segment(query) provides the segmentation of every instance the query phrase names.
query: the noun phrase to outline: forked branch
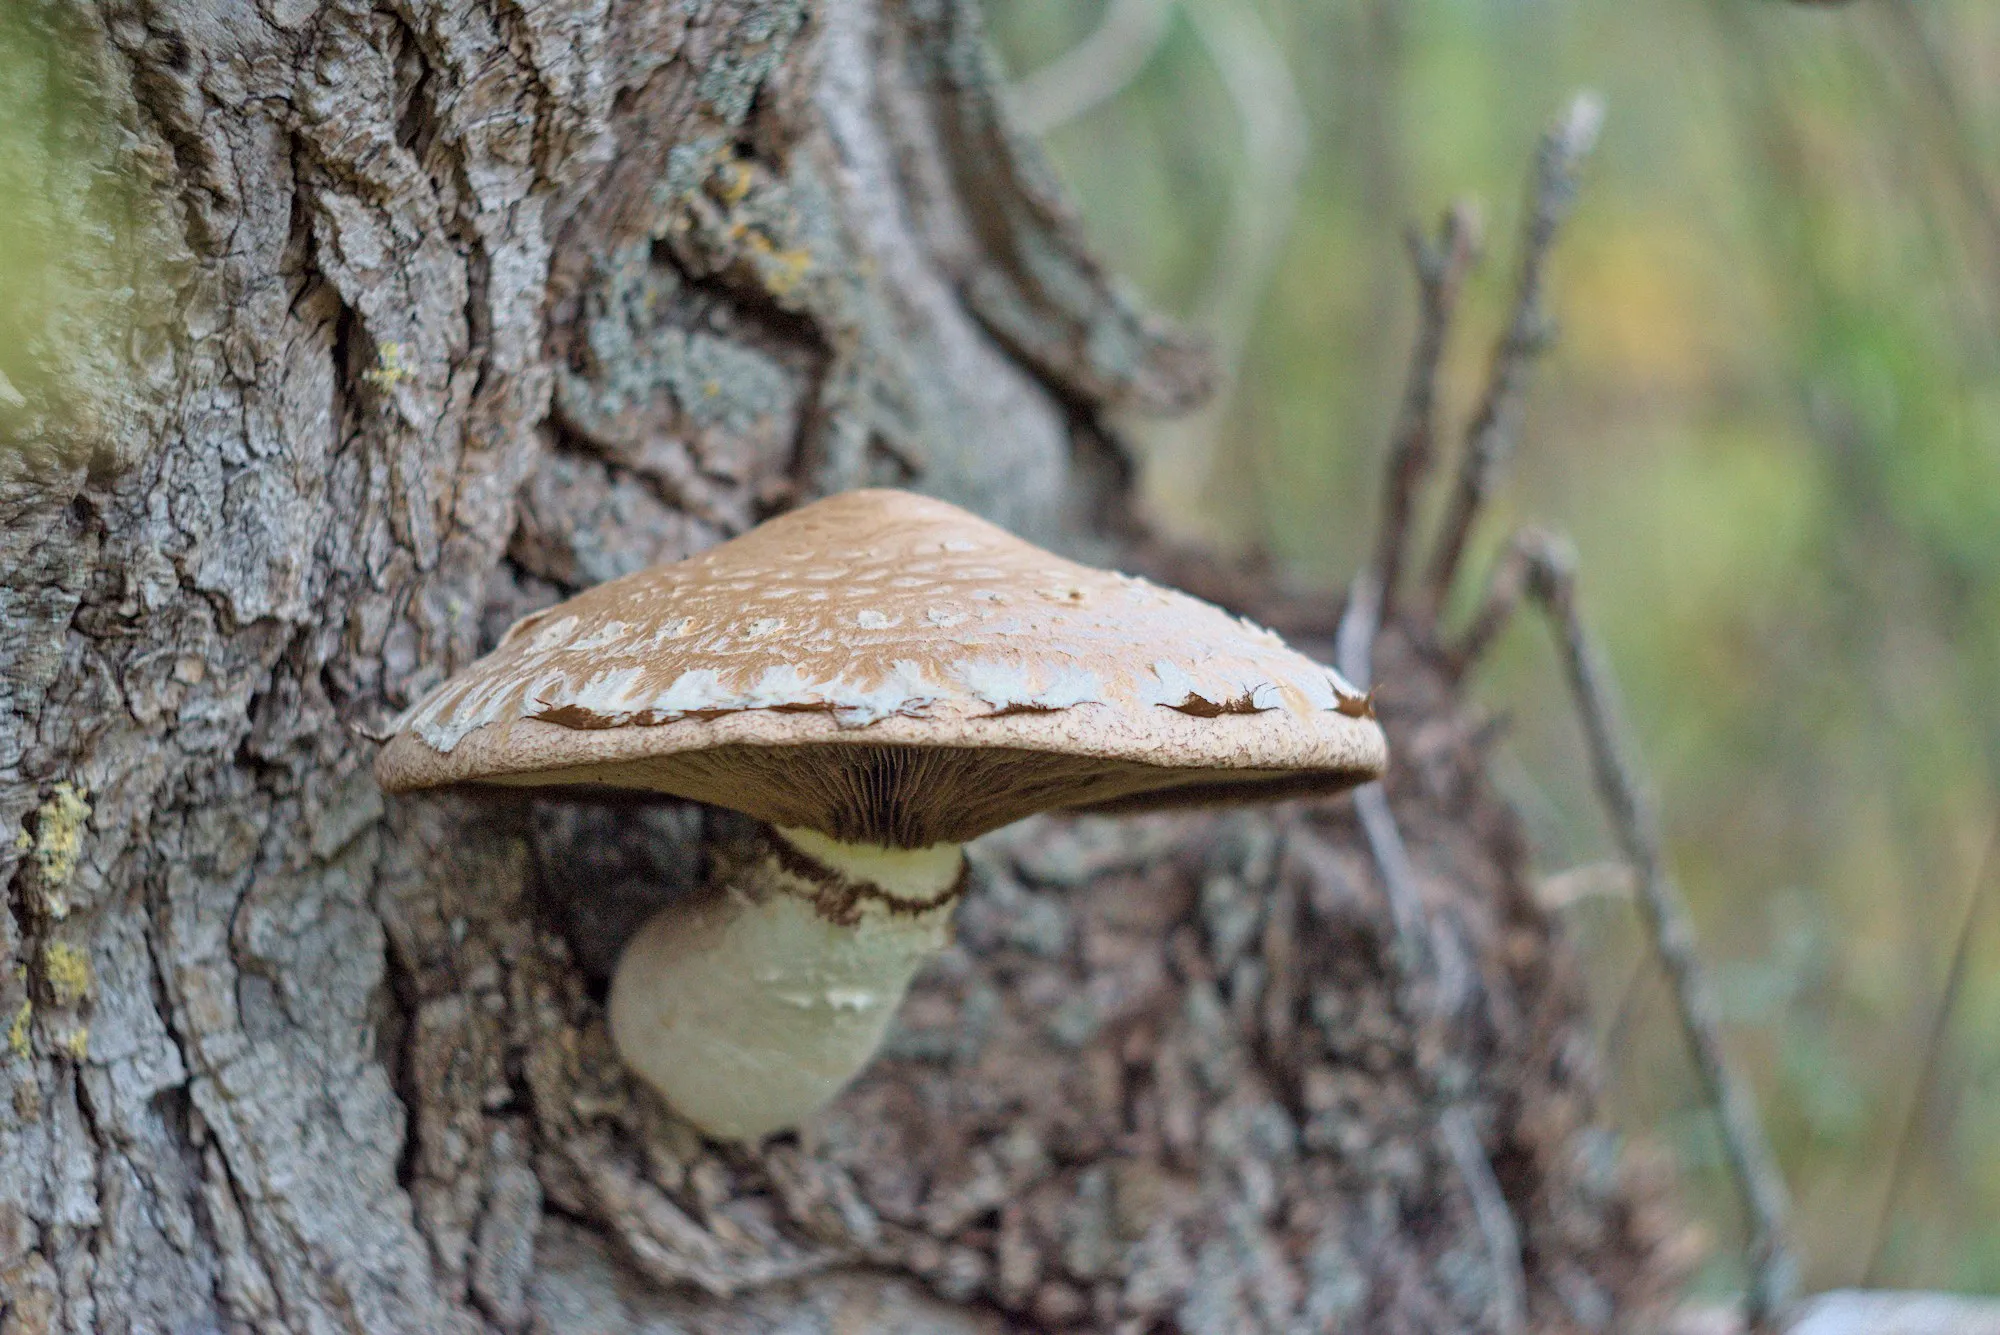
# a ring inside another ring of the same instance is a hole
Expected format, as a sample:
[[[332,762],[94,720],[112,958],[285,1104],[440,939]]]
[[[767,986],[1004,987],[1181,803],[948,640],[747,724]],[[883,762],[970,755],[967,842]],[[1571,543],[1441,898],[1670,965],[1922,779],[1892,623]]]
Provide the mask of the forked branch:
[[[1863,1284],[1871,1286],[1877,1282],[1890,1236],[1890,1228],[1907,1168],[1915,1156],[1920,1129],[1934,1095],[1951,1022],[1963,993],[1971,965],[1975,932],[1990,897],[2000,890],[2000,821],[1995,827],[1955,933],[1953,953],[1947,974],[1927,1028],[1917,1079],[1913,1084],[1890,1161],[1886,1185],[1877,1214]]]
[[[1412,226],[1407,240],[1419,287],[1419,322],[1408,381],[1386,463],[1386,492],[1374,566],[1380,591],[1379,620],[1387,620],[1394,614],[1417,496],[1435,461],[1440,367],[1464,280],[1476,262],[1481,242],[1481,222],[1475,204],[1461,200],[1446,212],[1433,239]]]
[[[1542,138],[1530,198],[1519,281],[1510,322],[1497,348],[1480,406],[1468,430],[1465,452],[1427,576],[1427,600],[1433,617],[1444,606],[1461,563],[1471,531],[1514,451],[1521,407],[1532,367],[1552,342],[1554,326],[1544,301],[1547,261],[1560,229],[1574,207],[1582,164],[1597,140],[1605,108],[1597,94],[1583,91]]]
[[[1389,904],[1396,935],[1396,959],[1406,982],[1406,1004],[1447,1025],[1462,1015],[1473,994],[1472,966],[1458,940],[1429,914],[1384,784],[1377,780],[1355,790],[1354,801]],[[1487,1250],[1494,1284],[1493,1306],[1500,1335],[1519,1335],[1526,1330],[1526,1283],[1520,1232],[1471,1117],[1463,1103],[1453,1101],[1440,1116],[1439,1134],[1463,1179]],[[1364,571],[1354,582],[1336,637],[1337,668],[1364,690],[1372,678],[1372,652],[1380,612],[1372,576]]]
[[[1510,624],[1526,590],[1538,553],[1549,550],[1560,541],[1542,530],[1532,528],[1521,530],[1493,567],[1479,606],[1468,628],[1442,652],[1452,673],[1461,674],[1485,654]]]
[[[1396,430],[1386,457],[1384,517],[1372,566],[1353,582],[1335,639],[1338,670],[1365,690],[1371,680],[1374,637],[1394,612],[1419,494],[1435,460],[1440,370],[1463,282],[1477,258],[1481,231],[1476,209],[1462,202],[1446,212],[1433,239],[1413,230],[1409,242],[1420,294],[1419,326]],[[1520,302],[1469,442],[1468,476],[1477,477],[1477,492],[1467,504],[1463,479],[1452,521],[1467,530],[1507,451],[1496,443],[1496,430],[1512,431],[1512,406],[1522,391],[1525,363],[1544,342],[1540,297],[1543,262],[1575,192],[1575,169],[1595,136],[1602,105],[1588,93],[1577,98],[1564,118],[1544,139],[1532,193],[1533,208]],[[1407,982],[1406,1004],[1449,1029],[1473,995],[1472,967],[1457,939],[1429,915],[1385,787],[1378,782],[1359,787],[1353,799],[1391,910],[1399,967]],[[1464,1181],[1493,1267],[1496,1320],[1504,1335],[1516,1335],[1527,1327],[1526,1283],[1520,1233],[1466,1106],[1450,1099],[1438,1130]],[[1443,597],[1435,594],[1425,611],[1434,619]],[[1485,461],[1475,472],[1469,460],[1473,451]]]
[[[1667,978],[1705,1095],[1717,1116],[1726,1158],[1748,1216],[1750,1283],[1745,1306],[1749,1329],[1758,1330],[1774,1321],[1792,1299],[1795,1277],[1787,1239],[1788,1192],[1760,1120],[1749,1088],[1727,1059],[1715,1006],[1698,958],[1690,915],[1666,864],[1658,818],[1638,769],[1607,660],[1576,609],[1574,553],[1568,544],[1547,534],[1527,533],[1517,540],[1508,559],[1518,567],[1520,588],[1547,613],[1585,734],[1595,784],[1609,814],[1618,844],[1637,872],[1638,905]],[[1489,597],[1489,612],[1503,604]]]
[[[1608,664],[1575,609],[1574,555],[1566,543],[1544,531],[1522,531],[1495,566],[1474,620],[1455,644],[1440,649],[1452,671],[1462,672],[1492,646],[1526,597],[1548,613],[1588,745],[1595,785],[1608,810],[1621,851],[1634,869],[1640,910],[1669,983],[1707,1100],[1716,1112],[1728,1162],[1749,1218],[1751,1279],[1745,1313],[1751,1330],[1767,1327],[1792,1297],[1793,1269],[1786,1239],[1788,1195],[1747,1086],[1729,1065],[1686,908],[1666,866],[1658,822],[1632,756]],[[1435,644],[1437,622],[1458,574],[1473,527],[1514,450],[1522,401],[1531,367],[1550,344],[1553,326],[1544,301],[1546,267],[1554,243],[1575,202],[1580,169],[1600,130],[1604,107],[1596,96],[1583,92],[1542,139],[1532,187],[1520,277],[1509,326],[1500,340],[1430,564],[1418,613]],[[1393,601],[1417,494],[1434,450],[1438,366],[1475,234],[1469,219],[1457,211],[1447,217],[1435,241],[1414,246],[1423,305],[1410,380],[1388,461],[1387,502],[1374,573],[1357,580],[1341,627],[1339,665],[1346,674],[1365,679],[1372,633]],[[1422,959],[1423,936],[1405,922],[1422,922],[1422,910],[1381,785],[1357,791],[1357,806],[1395,909],[1402,953]],[[1463,1125],[1453,1127],[1455,1154],[1469,1161]]]

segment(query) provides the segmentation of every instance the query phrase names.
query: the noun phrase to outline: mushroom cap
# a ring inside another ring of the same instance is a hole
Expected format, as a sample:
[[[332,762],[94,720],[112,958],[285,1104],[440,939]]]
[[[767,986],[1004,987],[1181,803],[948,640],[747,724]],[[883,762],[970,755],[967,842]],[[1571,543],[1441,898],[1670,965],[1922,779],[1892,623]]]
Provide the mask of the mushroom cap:
[[[841,493],[784,515],[694,557],[613,580],[515,623],[495,650],[432,692],[406,715],[376,763],[377,778],[389,792],[451,784],[600,785],[651,790],[740,810],[777,826],[814,828],[840,840],[912,847],[964,840],[1047,808],[1122,810],[1333,792],[1380,775],[1387,745],[1364,697],[1331,670],[1290,649],[1273,633],[1180,592],[1060,558],[940,500],[888,489]]]

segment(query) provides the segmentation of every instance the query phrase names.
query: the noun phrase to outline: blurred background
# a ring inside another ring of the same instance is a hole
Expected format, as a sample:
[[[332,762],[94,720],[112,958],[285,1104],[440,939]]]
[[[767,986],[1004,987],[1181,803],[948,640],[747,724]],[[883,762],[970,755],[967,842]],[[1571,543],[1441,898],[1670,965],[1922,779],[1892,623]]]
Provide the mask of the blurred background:
[[[1607,642],[1666,817],[1672,862],[1692,903],[1739,1062],[1751,1073],[1794,1194],[1807,1289],[1859,1283],[2000,1291],[2000,586],[2000,7],[1989,0],[1860,0],[1843,6],[1733,0],[985,0],[1023,120],[1044,134],[1101,251],[1157,304],[1211,330],[1236,373],[1226,396],[1190,423],[1134,424],[1155,519],[1170,532],[1268,562],[1287,584],[1335,596],[1366,555],[1414,321],[1404,229],[1469,196],[1484,210],[1488,258],[1468,288],[1448,364],[1452,421],[1470,414],[1511,292],[1524,185],[1539,131],[1579,87],[1602,93],[1609,117],[1551,282],[1562,340],[1533,385],[1517,464],[1475,553],[1486,563],[1518,522],[1538,521],[1572,535],[1580,551],[1585,615]],[[1540,621],[1523,616],[1478,678],[1478,696],[1514,722],[1495,776],[1528,820],[1540,868],[1588,963],[1613,1115],[1626,1134],[1673,1157],[1689,1206],[1718,1245],[1696,1288],[1718,1293],[1740,1284],[1737,1213],[1660,978],[1642,951],[1560,677]]]

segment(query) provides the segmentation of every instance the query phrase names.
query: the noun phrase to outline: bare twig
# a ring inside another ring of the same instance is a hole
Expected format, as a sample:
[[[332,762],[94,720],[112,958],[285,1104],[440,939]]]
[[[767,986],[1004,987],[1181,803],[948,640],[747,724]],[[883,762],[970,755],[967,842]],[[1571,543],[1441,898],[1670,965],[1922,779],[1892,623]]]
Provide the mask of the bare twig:
[[[1544,307],[1546,263],[1554,242],[1575,201],[1581,164],[1596,142],[1605,108],[1596,93],[1580,92],[1541,141],[1529,204],[1520,277],[1512,317],[1496,351],[1481,405],[1468,431],[1466,450],[1427,577],[1429,603],[1434,614],[1446,602],[1472,528],[1513,451],[1521,405],[1531,367],[1552,341],[1553,324]]]
[[[1448,1020],[1460,1014],[1471,995],[1471,967],[1458,940],[1429,916],[1383,783],[1377,781],[1356,789],[1355,800],[1366,838],[1383,883],[1396,933],[1398,962],[1406,978],[1436,983],[1428,1002],[1434,1018]],[[1452,1103],[1442,1114],[1439,1131],[1465,1182],[1493,1269],[1496,1289],[1495,1302],[1503,1335],[1517,1335],[1526,1329],[1526,1286],[1519,1231],[1470,1116],[1462,1104]],[[1372,647],[1380,621],[1380,606],[1373,576],[1364,570],[1354,581],[1336,636],[1336,666],[1357,688],[1366,689],[1372,677]]]
[[[1110,0],[1099,26],[1073,48],[1016,82],[1007,92],[1009,108],[1019,126],[1030,133],[1045,134],[1115,96],[1143,70],[1166,36],[1175,7],[1174,0]]]
[[[1141,427],[1150,467],[1160,476],[1205,480],[1213,465],[1213,453],[1247,346],[1291,226],[1306,149],[1308,123],[1283,47],[1248,0],[1185,0],[1181,6],[1233,104],[1242,156],[1235,168],[1229,215],[1191,316],[1211,342],[1220,385],[1198,412]]]
[[[1543,877],[1534,890],[1536,902],[1548,910],[1561,911],[1594,899],[1629,900],[1633,895],[1634,879],[1629,865],[1619,861],[1605,861],[1579,865]]]
[[[1381,588],[1381,619],[1392,617],[1410,537],[1409,531],[1418,490],[1434,463],[1439,370],[1463,280],[1475,262],[1480,242],[1481,225],[1476,206],[1463,200],[1445,212],[1434,240],[1412,226],[1407,240],[1419,287],[1419,321],[1405,393],[1386,463],[1386,493],[1375,561]]]
[[[1383,882],[1395,932],[1398,962],[1406,976],[1429,976],[1436,964],[1432,930],[1406,847],[1389,805],[1382,782],[1365,784],[1354,792],[1357,812]],[[1364,571],[1355,578],[1335,637],[1336,668],[1358,689],[1367,690],[1372,677],[1372,647],[1381,620],[1377,589],[1372,573]]]
[[[1971,958],[1971,944],[1989,894],[2000,882],[2000,821],[1995,830],[1980,865],[1959,922],[1952,959],[1929,1026],[1919,1073],[1910,1095],[1892,1157],[1886,1189],[1880,1205],[1862,1283],[1865,1288],[1878,1284],[1890,1225],[1925,1112],[1932,1098],[1943,1048]]]
[[[1714,1004],[1699,963],[1690,918],[1666,865],[1657,818],[1632,760],[1610,670],[1575,608],[1574,553],[1557,540],[1546,539],[1525,549],[1529,567],[1528,593],[1548,612],[1585,733],[1596,784],[1609,813],[1618,843],[1638,874],[1639,904],[1671,988],[1704,1090],[1717,1115],[1726,1156],[1749,1216],[1751,1276],[1745,1312],[1752,1330],[1773,1320],[1791,1298],[1794,1276],[1786,1238],[1788,1194],[1746,1085],[1727,1061]]]
[[[1988,281],[2000,279],[2000,187],[1988,167],[1988,154],[1975,130],[1978,119],[1969,114],[1948,62],[1946,46],[1928,25],[1944,16],[1924,13],[1909,0],[1893,0],[1877,8],[1878,18],[1890,28],[1890,49],[1901,49],[1908,64],[1913,65],[1930,120],[1916,140],[1942,157],[1966,205],[1976,220],[1985,254]]]
[[[1461,674],[1487,652],[1509,625],[1526,590],[1534,553],[1553,540],[1549,534],[1530,528],[1521,532],[1494,566],[1479,608],[1466,632],[1445,651],[1446,663],[1455,674]]]
[[[1525,1304],[1526,1285],[1519,1231],[1470,1116],[1462,1105],[1447,1109],[1440,1121],[1441,1136],[1468,1188],[1478,1224],[1488,1246],[1489,1258],[1497,1278],[1495,1302],[1498,1330],[1504,1335],[1520,1335],[1527,1327]]]
[[[1788,1198],[1749,1092],[1727,1063],[1713,1007],[1694,949],[1692,929],[1678,891],[1666,869],[1659,831],[1625,738],[1610,671],[1574,607],[1574,554],[1562,539],[1532,527],[1518,534],[1491,574],[1485,596],[1470,628],[1446,654],[1452,668],[1461,672],[1487,650],[1509,624],[1525,595],[1541,605],[1550,618],[1588,743],[1596,786],[1608,809],[1621,848],[1635,870],[1638,903],[1671,989],[1703,1087],[1720,1124],[1726,1154],[1749,1215],[1751,1284],[1747,1311],[1753,1330],[1773,1318],[1791,1294],[1791,1262],[1783,1234]],[[1624,1031],[1645,970],[1639,967],[1628,985],[1611,1033]]]
[[[1283,49],[1253,6],[1244,0],[1185,0],[1183,7],[1229,97],[1237,119],[1242,158],[1236,180],[1228,223],[1200,298],[1199,323],[1216,341],[1227,374],[1232,381],[1289,228],[1297,199],[1297,181],[1305,159],[1308,121]]]
[[[1434,963],[1428,919],[1423,908],[1408,855],[1382,785],[1373,782],[1356,791],[1355,800],[1362,827],[1383,880],[1395,930],[1400,969],[1408,975],[1421,976],[1430,973]]]
[[[1620,990],[1618,1003],[1612,1014],[1612,1021],[1605,1031],[1603,1051],[1614,1054],[1626,1053],[1629,1049],[1629,1035],[1638,1020],[1649,981],[1653,975],[1652,961],[1642,955],[1634,962],[1624,985]]]
[[[1371,681],[1374,639],[1390,612],[1407,554],[1417,493],[1434,459],[1439,369],[1461,286],[1476,256],[1480,230],[1474,210],[1461,203],[1446,214],[1433,241],[1415,233],[1410,237],[1422,304],[1409,381],[1387,460],[1385,513],[1374,568],[1356,576],[1336,634],[1336,664],[1343,675],[1365,690]],[[1519,299],[1512,324],[1500,347],[1482,409],[1469,435],[1468,459],[1446,541],[1432,575],[1447,589],[1465,536],[1510,447],[1526,366],[1547,341],[1541,301],[1543,265],[1575,192],[1577,167],[1595,139],[1603,108],[1594,95],[1582,94],[1544,139],[1536,172]],[[1384,786],[1379,781],[1357,788],[1353,800],[1384,887],[1402,970],[1413,984],[1404,1003],[1447,1026],[1465,1012],[1476,985],[1460,939],[1430,917]],[[1526,1283],[1520,1233],[1466,1105],[1445,1090],[1439,1133],[1462,1175],[1492,1262],[1499,1329],[1512,1335],[1527,1329]],[[1494,619],[1503,623],[1527,579],[1526,554],[1514,558],[1513,591]],[[1439,591],[1426,609],[1434,619],[1443,597]]]

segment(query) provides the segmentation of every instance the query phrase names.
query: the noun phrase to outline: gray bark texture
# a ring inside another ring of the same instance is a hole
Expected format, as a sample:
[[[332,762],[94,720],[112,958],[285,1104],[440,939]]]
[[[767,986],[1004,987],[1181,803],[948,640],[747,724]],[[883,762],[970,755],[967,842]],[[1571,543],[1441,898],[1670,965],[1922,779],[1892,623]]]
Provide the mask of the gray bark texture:
[[[1409,1006],[1378,877],[1345,804],[1134,822],[1043,818],[979,843],[958,943],[918,984],[883,1060],[806,1131],[754,1150],[704,1144],[625,1078],[605,1038],[601,994],[620,940],[741,831],[726,814],[669,804],[600,807],[473,795],[384,800],[368,771],[383,724],[521,615],[602,579],[702,549],[805,497],[869,481],[908,485],[961,502],[1032,538],[1099,561],[1130,553],[1123,462],[1103,411],[1184,409],[1205,391],[1200,352],[1139,311],[1089,258],[1042,159],[1006,126],[970,0],[8,0],[0,6],[0,103],[14,123],[0,177],[39,266],[0,306],[0,1091],[0,1332],[214,1332],[1448,1331],[1498,1329],[1522,1303],[1537,1330],[1613,1330],[1644,1313],[1673,1269],[1664,1216],[1592,1120],[1588,1033],[1552,927],[1528,896],[1517,826],[1480,780],[1478,722],[1393,635],[1377,654],[1398,766],[1391,793],[1433,910],[1476,976],[1462,1015]],[[1483,1152],[1499,1197],[1466,1176]],[[1477,1137],[1440,1131],[1448,1107]]]

